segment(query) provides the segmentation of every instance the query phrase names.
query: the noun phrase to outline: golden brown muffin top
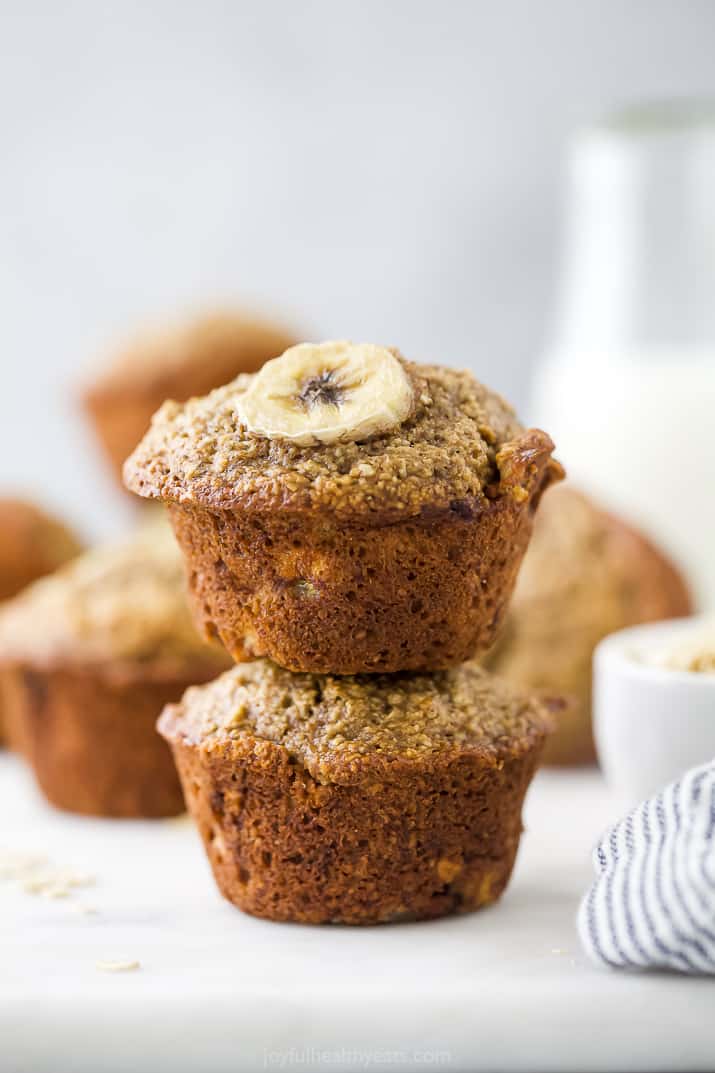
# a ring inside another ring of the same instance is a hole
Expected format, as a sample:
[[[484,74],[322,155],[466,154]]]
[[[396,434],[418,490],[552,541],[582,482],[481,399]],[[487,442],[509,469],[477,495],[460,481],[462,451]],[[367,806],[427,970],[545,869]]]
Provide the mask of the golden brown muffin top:
[[[334,779],[338,770],[345,774],[379,754],[383,762],[419,759],[466,748],[475,750],[494,763],[529,750],[550,730],[551,722],[546,709],[505,682],[488,674],[472,660],[453,670],[425,675],[410,674],[338,677],[289,672],[266,660],[237,665],[206,686],[188,689],[181,703],[167,708],[161,731],[209,749],[222,748],[230,741],[262,740],[280,745],[318,780]]]
[[[132,395],[164,385],[177,392],[182,374],[191,369],[201,370],[201,379],[208,384],[220,383],[241,371],[251,372],[259,368],[266,360],[279,354],[294,342],[294,336],[281,326],[255,316],[235,312],[215,311],[185,322],[139,333],[102,370],[85,391],[88,398],[114,397],[125,392]]]
[[[0,502],[0,600],[13,596],[32,581],[49,573],[78,554],[82,549],[82,545],[74,534],[63,524],[30,502],[15,498],[2,498]]]
[[[385,512],[408,517],[428,508],[444,509],[457,500],[483,499],[488,488],[499,479],[500,451],[523,432],[511,407],[499,395],[486,388],[467,372],[406,361],[393,349],[412,386],[413,403],[409,417],[396,427],[361,442],[340,442],[303,445],[250,432],[239,416],[237,403],[255,378],[243,375],[206,396],[183,403],[166,402],[155,415],[150,429],[124,467],[125,483],[134,492],[145,497],[199,504],[212,508],[320,510],[351,516]]]
[[[152,665],[171,671],[194,665],[216,664],[216,674],[230,664],[226,653],[205,643],[197,634],[188,609],[182,561],[177,546],[166,522],[153,520],[126,542],[93,548],[52,575],[36,582],[0,610],[0,659],[28,661],[36,665],[67,663],[84,666],[110,663]]]

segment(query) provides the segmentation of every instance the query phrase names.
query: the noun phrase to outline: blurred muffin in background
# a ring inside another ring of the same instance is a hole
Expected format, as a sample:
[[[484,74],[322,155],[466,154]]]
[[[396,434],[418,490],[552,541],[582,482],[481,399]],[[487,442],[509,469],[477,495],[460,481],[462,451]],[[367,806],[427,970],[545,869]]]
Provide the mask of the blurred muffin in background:
[[[151,817],[172,815],[183,811],[183,797],[169,749],[154,728],[164,704],[178,700],[189,685],[209,681],[232,663],[222,649],[208,645],[195,633],[186,602],[183,571],[178,549],[166,523],[153,522],[125,543],[92,549],[51,576],[35,583],[0,610],[0,679],[10,741],[32,766],[41,789],[50,802],[63,809],[87,814],[124,817]]]
[[[254,317],[230,312],[216,312],[166,329],[138,336],[116,355],[83,392],[83,403],[120,483],[122,464],[140,440],[147,429],[152,415],[167,398],[183,401],[194,395],[202,395],[234,378],[241,372],[253,372],[297,341],[295,337],[280,326]]]
[[[568,484],[551,490],[537,513],[532,541],[523,563],[502,636],[484,662],[493,671],[541,695],[561,698],[560,708],[554,708],[559,728],[547,743],[543,759],[546,764],[569,765],[592,763],[596,758],[591,725],[591,666],[594,647],[607,634],[631,625],[690,614],[693,604],[685,581],[674,565],[638,531],[605,511]]]
[[[82,549],[79,540],[66,526],[30,502],[15,498],[0,498],[0,601],[13,597],[30,583],[50,573],[77,555]],[[0,745],[4,744],[6,736],[2,703],[0,703]]]
[[[30,502],[15,498],[0,498],[0,601],[15,595],[31,582],[53,571],[75,556],[83,549],[77,538],[65,525]]]

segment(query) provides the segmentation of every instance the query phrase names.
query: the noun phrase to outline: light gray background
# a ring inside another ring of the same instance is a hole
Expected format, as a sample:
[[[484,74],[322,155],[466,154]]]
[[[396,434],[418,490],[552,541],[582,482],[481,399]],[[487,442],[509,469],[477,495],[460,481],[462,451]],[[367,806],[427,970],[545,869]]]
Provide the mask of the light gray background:
[[[531,365],[547,341],[556,277],[564,152],[571,132],[615,105],[642,98],[715,93],[715,4],[705,0],[495,0],[491,3],[406,2],[175,3],[0,3],[0,488],[35,492],[93,532],[108,532],[123,521],[125,504],[109,483],[74,406],[73,388],[110,345],[143,319],[230,299],[286,313],[311,337],[346,336],[396,344],[411,355],[467,365],[523,407]]]

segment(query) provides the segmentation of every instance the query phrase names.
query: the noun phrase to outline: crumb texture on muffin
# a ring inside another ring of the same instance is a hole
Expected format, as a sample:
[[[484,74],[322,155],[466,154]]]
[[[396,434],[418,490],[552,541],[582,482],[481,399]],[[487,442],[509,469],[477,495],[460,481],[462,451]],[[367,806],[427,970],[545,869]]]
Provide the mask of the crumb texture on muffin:
[[[136,536],[121,543],[91,549],[52,575],[36,582],[0,611],[0,656],[4,661],[21,660],[33,664],[136,665],[147,671],[153,666],[166,668],[185,667],[187,663],[214,664],[217,672],[229,663],[224,652],[205,643],[195,630],[188,607],[181,557],[169,527],[162,521],[148,523]]]
[[[349,781],[365,760],[371,764],[378,755],[383,763],[417,759],[468,747],[492,762],[527,751],[546,734],[551,724],[546,709],[508,684],[488,674],[473,660],[453,670],[431,674],[365,675],[350,677],[293,674],[264,659],[251,663],[235,666],[208,685],[188,690],[181,705],[169,709],[161,719],[164,732],[178,735],[209,750],[248,738],[278,744],[318,781]]]
[[[236,660],[265,656],[293,671],[346,674],[445,669],[488,649],[494,642],[530,535],[533,516],[544,490],[563,475],[546,432],[522,429],[508,404],[465,372],[407,362],[394,350],[343,342],[294,348],[254,380],[244,377],[202,399],[164,406],[124,470],[129,488],[139,494],[164,500],[186,561],[194,614],[207,637],[218,637]],[[331,442],[306,443],[268,435],[265,428],[274,424],[274,405],[289,412],[284,433],[327,434]],[[250,432],[239,416],[245,394],[258,386],[254,408],[263,431]],[[302,424],[301,407],[314,405],[314,394],[321,398],[317,424]],[[384,421],[396,422],[361,441],[349,438],[364,419],[372,432]],[[358,412],[333,413],[336,395],[350,397]],[[380,396],[388,389],[396,392],[389,407]]]
[[[152,426],[124,468],[127,487],[139,495],[196,504],[215,509],[243,507],[253,509],[327,510],[346,516],[385,511],[411,516],[426,508],[446,509],[453,501],[484,498],[491,484],[498,479],[497,456],[500,449],[523,432],[509,404],[478,382],[470,373],[405,361],[395,352],[412,382],[415,406],[408,419],[394,430],[363,442],[343,442],[302,446],[287,441],[251,434],[240,421],[237,401],[252,382],[246,375],[204,397],[182,405],[168,401],[155,415]]]
[[[531,530],[534,511],[545,488],[557,477],[545,436],[531,431],[498,453],[501,479],[498,494],[480,503],[456,500],[444,511],[433,510],[386,523],[383,516],[369,515],[364,519],[289,510],[213,510],[191,504],[169,503],[169,515],[186,559],[193,610],[207,637],[218,637],[236,660],[265,655],[291,670],[343,674],[444,669],[489,649],[499,628]]]
[[[166,707],[158,727],[173,749],[188,806],[197,825],[222,895],[245,911],[268,919],[312,923],[366,924],[430,918],[473,911],[497,900],[509,880],[521,835],[521,806],[550,725],[546,710],[471,664],[447,673],[421,676],[367,676],[353,679],[293,675],[266,662],[235,668],[205,687],[188,690],[180,704]]]

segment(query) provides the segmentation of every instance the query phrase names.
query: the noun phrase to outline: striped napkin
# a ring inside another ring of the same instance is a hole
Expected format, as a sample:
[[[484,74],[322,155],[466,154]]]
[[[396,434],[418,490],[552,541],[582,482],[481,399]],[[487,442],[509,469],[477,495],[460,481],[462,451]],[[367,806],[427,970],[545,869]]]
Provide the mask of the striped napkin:
[[[597,962],[610,967],[666,968],[688,973],[715,973],[715,761],[694,769],[633,810],[622,820],[606,832],[594,850],[594,865],[597,877],[581,904],[578,916],[579,935],[586,952]]]

